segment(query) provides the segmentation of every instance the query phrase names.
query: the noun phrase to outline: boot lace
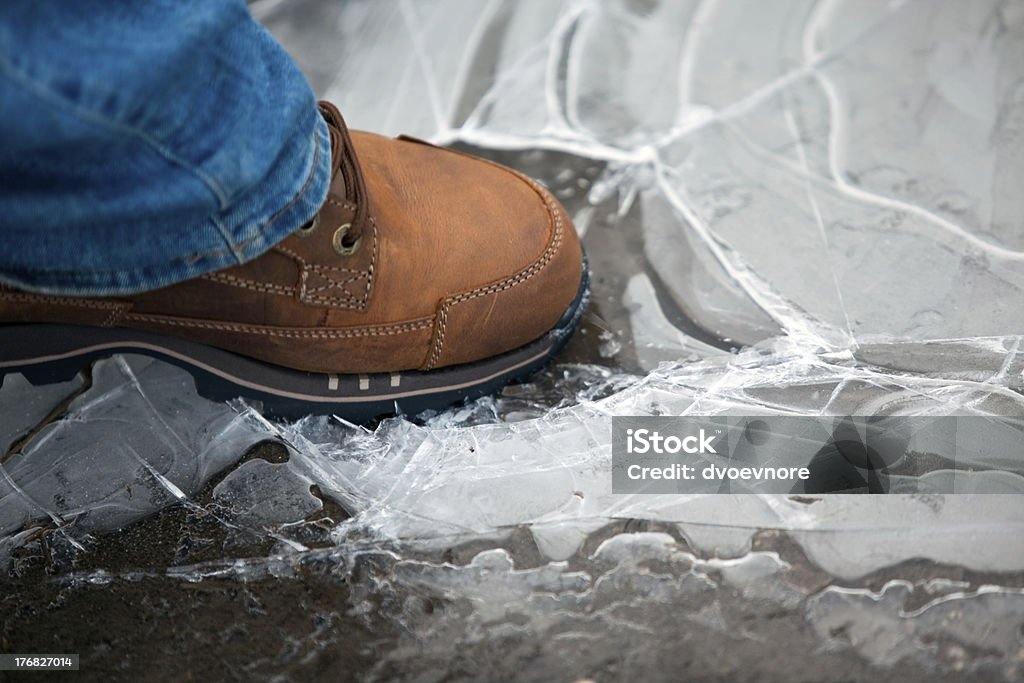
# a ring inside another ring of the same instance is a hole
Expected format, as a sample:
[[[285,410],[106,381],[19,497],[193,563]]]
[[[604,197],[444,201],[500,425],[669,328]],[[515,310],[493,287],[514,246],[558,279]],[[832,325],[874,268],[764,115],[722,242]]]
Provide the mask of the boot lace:
[[[349,130],[340,112],[334,104],[322,100],[317,107],[327,124],[330,136],[332,157],[331,162],[331,174],[332,180],[340,171],[345,187],[346,199],[356,207],[351,223],[347,223],[336,229],[332,242],[335,251],[342,255],[353,254],[359,247],[368,218],[368,199],[364,178],[355,153]]]

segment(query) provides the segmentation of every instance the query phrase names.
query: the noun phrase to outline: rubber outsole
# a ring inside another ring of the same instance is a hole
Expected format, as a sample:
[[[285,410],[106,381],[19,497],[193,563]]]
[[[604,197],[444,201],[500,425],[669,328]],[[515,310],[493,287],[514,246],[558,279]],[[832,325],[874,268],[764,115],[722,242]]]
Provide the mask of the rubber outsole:
[[[575,298],[556,325],[541,338],[511,351],[476,362],[424,372],[414,371],[352,375],[311,373],[277,366],[205,345],[140,330],[50,324],[0,325],[0,376],[18,372],[35,386],[68,380],[94,360],[122,353],[147,355],[184,368],[193,375],[199,395],[216,401],[240,398],[260,402],[265,415],[292,419],[311,414],[334,414],[352,422],[366,422],[379,417],[396,414],[414,415],[428,409],[440,409],[465,400],[495,392],[507,383],[528,377],[546,364],[565,346],[581,319],[589,299],[589,274],[584,264],[583,277]]]

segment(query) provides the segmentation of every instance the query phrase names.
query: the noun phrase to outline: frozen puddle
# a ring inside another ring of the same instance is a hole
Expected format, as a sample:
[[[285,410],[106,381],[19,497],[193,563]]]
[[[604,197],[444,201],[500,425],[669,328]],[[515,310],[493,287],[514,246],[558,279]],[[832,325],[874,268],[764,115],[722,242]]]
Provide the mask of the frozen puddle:
[[[497,671],[530,679],[662,674],[692,666],[728,677],[739,669],[783,679],[799,668],[770,654],[791,647],[857,679],[867,670],[911,677],[974,674],[998,681],[1024,677],[1024,500],[1020,495],[932,494],[924,482],[906,481],[915,493],[892,495],[612,495],[610,417],[618,415],[982,415],[1023,417],[1024,239],[1024,7],[1014,2],[801,2],[752,4],[644,0],[556,2],[446,1],[350,3],[259,0],[251,8],[296,56],[319,93],[338,103],[351,126],[461,146],[542,178],[573,214],[591,260],[596,290],[584,327],[561,361],[532,382],[436,415],[391,419],[368,431],[326,416],[273,424],[251,406],[205,402],[179,369],[137,357],[111,358],[65,386],[37,387],[9,376],[0,390],[0,560],[19,576],[45,564],[58,583],[118,585],[155,576],[193,582],[220,578],[256,586],[268,577],[343,576],[349,612],[388,642],[367,678],[483,678]],[[107,538],[177,506],[188,518],[169,530],[173,560],[105,565],[90,554]],[[1017,451],[974,463],[979,471],[1021,459]],[[345,647],[323,631],[312,650]],[[1010,477],[1009,490],[1024,491],[1024,479]]]

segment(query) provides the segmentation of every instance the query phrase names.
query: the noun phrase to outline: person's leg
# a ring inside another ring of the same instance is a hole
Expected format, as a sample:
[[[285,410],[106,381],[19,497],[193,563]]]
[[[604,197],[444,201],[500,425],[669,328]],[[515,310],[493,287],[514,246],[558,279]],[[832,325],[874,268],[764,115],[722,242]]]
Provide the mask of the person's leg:
[[[419,141],[349,131],[337,107],[314,100],[293,62],[249,17],[241,0],[148,1],[129,8],[102,0],[79,0],[61,13],[33,0],[0,3],[0,125],[11,144],[0,146],[0,362],[0,375],[17,372],[38,383],[65,379],[92,360],[118,352],[150,354],[190,368],[202,394],[215,398],[250,396],[278,415],[329,412],[361,420],[398,410],[414,413],[497,388],[540,367],[563,348],[587,304],[588,281],[578,237],[564,208],[538,183],[506,167]]]
[[[289,56],[250,16],[243,0],[149,0],[133,3],[87,0],[65,3],[32,0],[6,0],[0,4],[0,282],[28,291],[77,295],[112,295],[149,290],[255,258],[312,218],[324,202],[330,182],[330,140],[310,87]]]

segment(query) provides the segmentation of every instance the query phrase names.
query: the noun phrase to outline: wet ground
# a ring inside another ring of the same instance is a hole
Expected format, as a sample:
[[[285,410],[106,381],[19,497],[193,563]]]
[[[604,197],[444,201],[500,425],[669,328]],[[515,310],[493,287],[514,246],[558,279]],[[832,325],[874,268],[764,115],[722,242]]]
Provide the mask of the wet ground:
[[[558,361],[531,382],[438,414],[394,418],[365,430],[326,416],[271,423],[251,404],[214,404],[196,396],[189,377],[175,368],[133,356],[104,360],[67,385],[35,387],[9,376],[0,390],[0,560],[8,567],[0,600],[0,652],[79,652],[82,680],[628,680],[787,681],[1022,680],[1024,668],[1024,477],[1008,478],[1011,494],[932,493],[926,485],[900,495],[616,495],[611,492],[610,418],[616,415],[703,414],[1024,416],[1021,288],[1024,284],[1024,6],[1016,2],[530,2],[334,2],[264,0],[251,7],[297,58],[318,92],[338,102],[352,127],[417,135],[501,161],[542,179],[566,205],[583,237],[593,272],[593,302],[582,329]],[[1021,452],[999,452],[973,463],[980,473],[1020,461]]]

